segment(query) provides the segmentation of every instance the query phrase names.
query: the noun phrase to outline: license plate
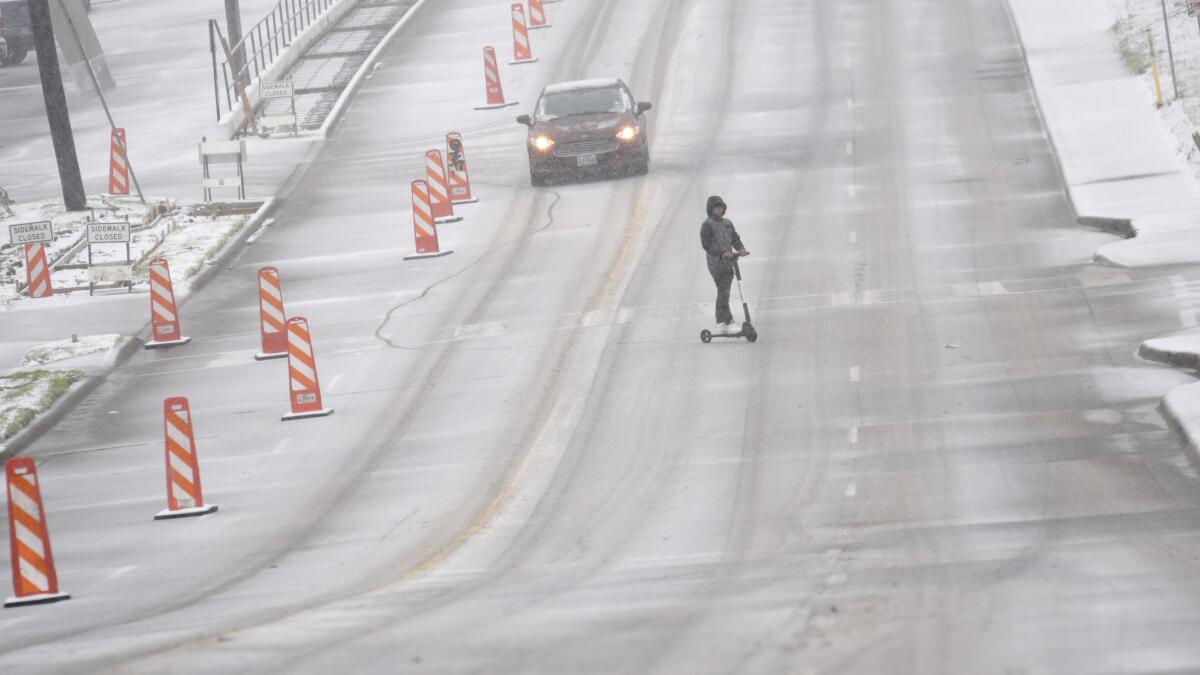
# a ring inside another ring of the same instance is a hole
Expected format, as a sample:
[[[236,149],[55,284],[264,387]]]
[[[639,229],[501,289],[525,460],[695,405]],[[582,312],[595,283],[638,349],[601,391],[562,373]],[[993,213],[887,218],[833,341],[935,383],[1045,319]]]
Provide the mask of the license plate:
[[[585,154],[577,157],[577,166],[581,167],[588,166],[593,166],[597,164],[597,158],[595,154]]]

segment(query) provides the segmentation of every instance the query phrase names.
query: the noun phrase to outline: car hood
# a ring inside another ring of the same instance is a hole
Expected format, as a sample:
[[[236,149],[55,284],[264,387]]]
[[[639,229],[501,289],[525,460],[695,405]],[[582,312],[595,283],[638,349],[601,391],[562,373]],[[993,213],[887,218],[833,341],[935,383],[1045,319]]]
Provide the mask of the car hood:
[[[597,114],[577,115],[538,121],[533,128],[533,133],[545,133],[559,142],[581,140],[590,140],[613,137],[623,125],[636,123],[635,117],[627,113],[595,113]]]

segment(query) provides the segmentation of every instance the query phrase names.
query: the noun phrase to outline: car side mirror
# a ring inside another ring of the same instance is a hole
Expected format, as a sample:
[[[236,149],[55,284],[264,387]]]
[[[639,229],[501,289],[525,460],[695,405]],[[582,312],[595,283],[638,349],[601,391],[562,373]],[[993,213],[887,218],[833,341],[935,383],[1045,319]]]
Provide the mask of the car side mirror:
[[[532,128],[532,123],[531,119],[529,115],[522,115],[516,118],[516,120],[519,123]]]
[[[652,104],[648,102],[639,102],[636,109],[638,114],[640,114],[652,109]]]

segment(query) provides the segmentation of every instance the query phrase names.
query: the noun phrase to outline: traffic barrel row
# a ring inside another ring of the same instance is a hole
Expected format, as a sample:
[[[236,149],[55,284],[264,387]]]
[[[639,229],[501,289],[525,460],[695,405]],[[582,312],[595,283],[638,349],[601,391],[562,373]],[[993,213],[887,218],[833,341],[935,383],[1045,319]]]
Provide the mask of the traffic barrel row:
[[[404,257],[406,261],[446,256],[454,251],[441,249],[437,229],[439,225],[461,221],[462,217],[455,214],[454,205],[478,202],[472,190],[466,151],[461,133],[454,131],[445,136],[445,156],[440,149],[430,149],[425,154],[426,178],[411,181],[410,186],[415,252]]]

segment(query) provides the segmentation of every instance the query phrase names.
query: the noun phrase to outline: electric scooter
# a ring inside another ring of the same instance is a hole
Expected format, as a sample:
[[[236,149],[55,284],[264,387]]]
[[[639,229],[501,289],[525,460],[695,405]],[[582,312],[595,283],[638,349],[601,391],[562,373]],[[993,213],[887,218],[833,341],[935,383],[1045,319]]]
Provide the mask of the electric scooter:
[[[702,330],[700,336],[702,342],[708,344],[714,338],[743,338],[752,343],[756,342],[758,335],[751,322],[749,310],[742,291],[740,268],[735,257],[733,264],[737,286],[742,304],[745,318],[740,331],[736,333],[720,334],[713,333],[707,329]]]

